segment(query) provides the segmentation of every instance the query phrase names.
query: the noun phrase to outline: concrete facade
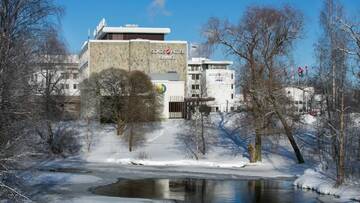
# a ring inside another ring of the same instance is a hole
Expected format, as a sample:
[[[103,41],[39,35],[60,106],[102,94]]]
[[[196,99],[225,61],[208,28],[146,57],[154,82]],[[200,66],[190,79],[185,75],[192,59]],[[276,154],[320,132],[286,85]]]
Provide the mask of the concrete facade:
[[[177,72],[182,80],[186,80],[187,54],[187,43],[180,41],[161,41],[139,40],[90,40],[86,46],[86,51],[79,56],[87,57],[87,60],[80,60],[82,64],[86,64],[85,66],[81,66],[81,72],[85,74],[85,77],[89,77],[93,73],[97,73],[109,68],[119,68],[127,71],[140,70],[148,74],[153,73],[158,73]]]
[[[92,74],[99,73],[104,70],[111,68],[118,68],[127,71],[139,70],[149,75],[156,74],[177,73],[180,81],[186,82],[187,68],[187,41],[172,41],[160,40],[142,39],[118,40],[101,38],[101,36],[106,36],[107,32],[115,34],[143,32],[144,29],[150,32],[159,32],[163,34],[169,33],[171,29],[153,28],[125,27],[113,28],[102,25],[96,33],[96,39],[85,42],[79,55],[80,59],[80,69],[81,80],[91,77]],[[98,103],[92,95],[86,95],[82,93],[81,100],[82,116],[93,117],[98,114],[96,111]],[[183,95],[186,90],[183,84],[181,94]],[[145,32],[140,35],[133,36],[147,36]]]

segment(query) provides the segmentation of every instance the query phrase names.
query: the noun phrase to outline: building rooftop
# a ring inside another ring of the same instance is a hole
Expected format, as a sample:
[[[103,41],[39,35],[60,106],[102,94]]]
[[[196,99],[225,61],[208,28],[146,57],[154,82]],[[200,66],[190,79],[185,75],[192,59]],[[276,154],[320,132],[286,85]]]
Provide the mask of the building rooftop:
[[[168,34],[171,32],[170,28],[159,28],[141,27],[126,27],[119,26],[121,27],[104,27],[101,31],[101,32],[108,33],[140,33],[157,34]]]
[[[171,32],[170,28],[162,28],[142,27],[137,26],[139,25],[133,24],[127,24],[124,26],[117,27],[113,27],[107,26],[105,19],[102,19],[99,24],[94,31],[93,35],[95,39],[101,39],[107,34],[146,34],[161,35],[165,35],[170,33]]]
[[[217,61],[206,58],[191,58],[188,62],[189,65],[198,65],[205,64],[222,65],[231,65],[234,63],[231,61]]]

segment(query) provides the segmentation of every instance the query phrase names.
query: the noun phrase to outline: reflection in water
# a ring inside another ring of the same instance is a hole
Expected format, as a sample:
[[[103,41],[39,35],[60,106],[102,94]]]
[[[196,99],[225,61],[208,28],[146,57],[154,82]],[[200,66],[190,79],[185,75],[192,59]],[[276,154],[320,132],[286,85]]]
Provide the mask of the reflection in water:
[[[153,179],[131,180],[125,180],[121,179],[117,182],[112,184],[91,189],[92,192],[98,195],[135,198],[160,199],[168,199],[177,200],[177,202],[190,202],[209,203],[213,202],[220,203],[227,202],[231,203],[250,202],[282,203],[283,202],[317,202],[316,200],[317,194],[312,192],[305,192],[300,190],[296,190],[292,185],[292,181],[278,180],[217,180],[195,179]]]

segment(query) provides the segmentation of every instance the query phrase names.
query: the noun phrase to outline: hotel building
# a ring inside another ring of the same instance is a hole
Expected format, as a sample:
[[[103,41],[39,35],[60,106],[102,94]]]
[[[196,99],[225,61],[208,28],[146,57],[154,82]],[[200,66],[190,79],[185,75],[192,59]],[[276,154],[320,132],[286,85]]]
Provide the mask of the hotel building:
[[[187,56],[187,41],[171,41],[165,40],[165,36],[171,32],[169,28],[153,28],[139,27],[136,25],[127,25],[119,27],[111,27],[107,26],[105,20],[102,20],[94,32],[94,39],[86,41],[82,47],[79,57],[80,62],[79,69],[82,80],[88,78],[94,73],[99,73],[105,69],[114,68],[122,69],[128,71],[139,70],[149,75],[154,74],[161,74],[165,75],[169,73],[176,73],[178,77],[177,81],[182,81],[186,82]],[[95,102],[90,101],[92,96],[81,95],[81,112],[82,116],[91,117],[98,116],[98,109]],[[164,78],[161,80],[155,78],[156,82],[163,81],[171,81],[171,79]],[[171,98],[169,97],[164,106],[170,105]],[[177,97],[175,102],[184,101],[183,96],[181,99]],[[184,84],[181,93],[185,95],[185,88]],[[163,117],[169,117],[170,113],[166,113]],[[169,84],[164,82],[164,85]]]
[[[188,61],[187,96],[194,98],[206,97],[210,97],[216,99],[213,101],[208,101],[207,104],[211,107],[212,111],[228,112],[234,110],[235,92],[235,71],[228,68],[234,63],[230,61],[215,61],[205,58],[193,58]]]

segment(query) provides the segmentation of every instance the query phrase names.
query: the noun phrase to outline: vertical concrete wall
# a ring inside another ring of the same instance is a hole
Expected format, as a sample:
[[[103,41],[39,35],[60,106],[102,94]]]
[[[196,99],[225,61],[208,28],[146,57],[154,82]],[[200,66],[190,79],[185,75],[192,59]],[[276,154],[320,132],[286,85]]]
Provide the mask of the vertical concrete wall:
[[[170,71],[174,71],[178,73],[180,77],[180,80],[186,81],[187,69],[187,42],[178,41],[161,41],[139,40],[90,40],[88,46],[88,57],[87,62],[88,64],[84,72],[87,78],[94,74],[110,68],[119,68],[127,71],[138,70],[142,71],[148,74],[153,73],[166,73]],[[94,94],[85,91],[81,91],[81,117],[86,117],[97,118],[99,111],[99,100]],[[183,92],[185,91],[185,87],[183,87]],[[83,85],[82,88],[87,89]]]
[[[114,42],[108,41],[102,40],[104,41],[90,41],[89,46],[89,68],[90,74],[100,72],[103,70],[111,68],[116,68],[123,69],[128,71],[130,67],[129,66],[129,43],[125,42],[118,41]]]
[[[175,71],[180,74],[180,79],[186,81],[187,57],[187,46],[186,42],[174,42],[141,40],[117,41],[94,40],[89,43],[90,48],[89,61],[90,74],[93,72],[100,72],[103,70],[110,68],[118,68],[126,70],[140,70],[146,73],[165,73],[171,71]],[[167,52],[163,51],[165,50],[170,50]]]
[[[135,70],[139,70],[144,72],[146,73],[150,73],[150,68],[151,70],[150,64],[149,66],[150,45],[149,41],[140,40],[136,40],[134,41],[130,41],[129,44],[129,53],[130,69],[131,71]]]

